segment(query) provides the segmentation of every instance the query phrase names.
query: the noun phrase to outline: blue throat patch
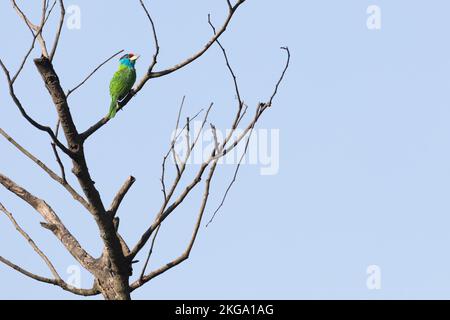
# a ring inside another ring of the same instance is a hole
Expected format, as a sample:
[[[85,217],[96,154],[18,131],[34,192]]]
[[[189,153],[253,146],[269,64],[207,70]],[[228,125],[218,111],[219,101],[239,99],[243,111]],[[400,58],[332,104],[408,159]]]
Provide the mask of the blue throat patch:
[[[120,61],[121,66],[122,65],[130,68],[134,68],[135,64],[135,61],[131,61],[130,59],[126,58],[122,59]]]

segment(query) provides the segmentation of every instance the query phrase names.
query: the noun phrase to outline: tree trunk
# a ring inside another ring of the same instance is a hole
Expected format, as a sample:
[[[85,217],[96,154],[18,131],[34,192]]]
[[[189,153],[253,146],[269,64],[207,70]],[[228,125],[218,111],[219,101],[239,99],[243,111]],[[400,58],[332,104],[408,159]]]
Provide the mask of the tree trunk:
[[[100,266],[89,271],[95,275],[98,288],[106,300],[130,300],[129,276],[131,275],[130,263],[126,258],[113,219],[114,218],[105,208],[99,192],[95,186],[95,182],[91,178],[85,157],[83,144],[84,140],[80,136],[73,121],[69,106],[67,101],[67,97],[62,88],[57,74],[50,60],[46,57],[42,57],[34,60],[36,66],[54,103],[63,130],[68,144],[73,164],[72,171],[77,178],[80,186],[85,194],[90,206],[90,211],[94,218],[97,224],[104,243],[104,251],[102,257]]]
[[[99,289],[105,300],[131,300],[128,276],[124,276],[119,274],[115,274],[110,270],[105,271],[101,273],[103,274],[97,279],[97,284]]]

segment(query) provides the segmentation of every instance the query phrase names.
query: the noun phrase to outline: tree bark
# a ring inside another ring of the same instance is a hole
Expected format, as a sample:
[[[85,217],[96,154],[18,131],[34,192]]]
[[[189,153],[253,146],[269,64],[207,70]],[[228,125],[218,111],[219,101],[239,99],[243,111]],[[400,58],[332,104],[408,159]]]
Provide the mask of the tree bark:
[[[129,282],[129,276],[125,274],[119,274],[108,268],[105,270],[100,270],[96,275],[96,283],[99,289],[105,300],[131,300]]]

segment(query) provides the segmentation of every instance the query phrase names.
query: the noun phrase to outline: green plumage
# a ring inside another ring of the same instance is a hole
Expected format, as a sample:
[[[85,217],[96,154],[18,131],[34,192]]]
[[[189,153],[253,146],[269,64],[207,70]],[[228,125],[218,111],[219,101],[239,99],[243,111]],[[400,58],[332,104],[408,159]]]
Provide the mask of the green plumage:
[[[134,62],[132,65],[129,60],[124,62],[123,63],[121,59],[121,63],[118,70],[114,75],[110,83],[110,91],[111,101],[109,115],[108,114],[109,119],[113,118],[116,114],[119,107],[118,100],[122,100],[129,92],[132,88],[136,80],[136,71],[134,67]]]

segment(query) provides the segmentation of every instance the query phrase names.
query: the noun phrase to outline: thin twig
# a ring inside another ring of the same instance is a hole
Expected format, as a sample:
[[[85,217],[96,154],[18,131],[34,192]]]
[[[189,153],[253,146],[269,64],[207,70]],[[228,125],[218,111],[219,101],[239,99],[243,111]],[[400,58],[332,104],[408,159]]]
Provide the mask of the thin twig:
[[[181,134],[186,128],[187,125],[189,124],[199,116],[204,110],[202,107],[194,116],[193,116],[189,118],[189,121],[172,139],[170,145],[170,147],[166,154],[164,155],[162,163],[162,169],[160,181],[161,181],[162,189],[161,191],[163,192],[165,202],[167,199],[167,195],[165,181],[165,175],[167,158],[168,158],[174,147],[175,143],[178,139]]]
[[[68,90],[67,94],[65,95],[68,97],[75,91],[88,81],[100,68],[125,50],[122,49],[111,56],[104,61],[99,65],[85,78],[76,86],[72,89]]]
[[[150,260],[151,256],[153,252],[154,247],[157,236],[161,227],[161,225],[159,225],[153,237],[149,251],[147,257],[140,275],[140,279],[143,279],[145,274],[146,269]]]
[[[235,5],[230,8],[229,13],[223,25],[207,43],[203,48],[192,56],[188,58],[182,62],[174,66],[164,70],[156,72],[151,73],[150,76],[151,78],[155,78],[164,76],[174,72],[190,64],[206,53],[209,49],[216,41],[226,30],[228,25],[232,19],[236,10],[247,0],[238,0]]]
[[[172,140],[171,147],[172,152],[175,164],[177,170],[177,174],[180,175],[180,169],[178,161],[178,156],[175,150],[174,146],[176,142],[175,138],[178,133],[180,119],[184,105],[185,101],[185,96],[183,96],[182,101],[180,105],[177,118],[176,123],[174,134],[174,139]]]
[[[276,96],[278,92],[279,87],[282,82],[289,67],[290,63],[291,56],[290,51],[288,47],[282,47],[279,49],[285,50],[287,54],[287,59],[286,64],[281,76],[278,81],[275,87],[275,89],[268,103],[267,104],[269,107],[272,106],[273,101]]]
[[[39,27],[36,33],[34,34],[31,28],[30,30],[33,36],[33,38],[31,46],[27,52],[20,65],[18,70],[14,76],[12,77],[11,82],[14,84],[24,67],[25,64],[34,48],[36,41],[37,37],[41,34],[42,30],[50,15],[56,3],[56,0],[48,12],[48,13],[42,24]]]
[[[223,206],[225,202],[229,192],[231,189],[237,178],[238,173],[242,162],[244,157],[247,153],[248,148],[251,137],[253,132],[253,128],[252,128],[247,138],[244,150],[236,167],[233,177],[230,183],[227,188],[225,193],[220,204],[216,209],[213,214],[211,218],[206,225],[207,228],[213,221],[216,216],[216,215]]]
[[[226,190],[221,202],[217,208],[214,212],[210,220],[206,225],[207,228],[213,221],[219,211],[223,206],[230,190],[235,182],[243,159],[247,152],[249,144],[254,128],[256,121],[253,121],[248,137],[246,141],[245,148],[241,156],[236,168],[232,179]],[[276,85],[272,95],[269,101],[265,104],[260,104],[259,109],[258,107],[257,115],[262,113],[266,108],[271,106],[274,98],[277,94],[279,86],[284,78],[290,63],[290,52],[287,47],[283,47],[280,49],[286,50],[287,54],[287,59],[285,67]]]
[[[120,205],[125,196],[129,190],[136,180],[133,176],[129,176],[120,189],[117,193],[113,200],[109,210],[110,216],[113,217],[115,216]]]
[[[227,53],[225,49],[222,45],[218,38],[217,40],[216,38],[216,42],[220,48],[222,52],[225,59],[226,65],[232,77],[235,89],[235,91],[238,101],[239,105],[239,109],[242,108],[243,103],[238,83],[237,78],[233,69],[231,66]],[[215,35],[216,33],[216,29],[211,20],[211,16],[212,15],[208,14],[208,22],[212,29],[214,33]]]
[[[157,59],[160,51],[159,43],[157,34],[155,24],[152,18],[143,1],[144,0],[140,0],[140,3],[145,12],[146,15],[151,25],[154,43],[155,47],[155,51],[153,55],[153,58],[152,62],[149,67],[147,73],[150,74],[153,70],[157,63]]]
[[[47,19],[51,12],[53,8],[56,4],[56,0],[54,2],[50,10],[49,9],[49,14],[46,19],[46,14],[47,8],[46,1],[43,1],[42,15],[41,24],[38,26],[32,23],[21,9],[20,9],[15,0],[11,0],[14,9],[15,9],[19,16],[27,24],[28,28],[36,33],[36,36],[40,44],[43,56],[48,58],[49,56],[46,46],[46,44],[42,34],[42,31]]]
[[[56,147],[55,143],[51,143],[51,146],[55,156],[55,158],[60,168],[61,172],[61,177],[63,181],[64,184],[68,184],[66,177],[65,170],[65,168],[60,157]]]
[[[186,120],[186,126],[185,124],[186,129],[185,131],[186,147],[187,149],[185,150],[189,150],[190,146],[190,119],[188,116]],[[187,151],[186,154],[185,158],[184,163],[187,163],[188,162],[189,154]]]
[[[46,264],[55,278],[60,280],[61,278],[53,265],[49,259],[36,244],[31,238],[20,226],[15,219],[11,212],[10,212],[4,207],[2,203],[0,203],[0,211],[2,211],[8,218],[11,222],[15,228],[24,238],[30,245],[33,249],[42,259]]]
[[[235,118],[231,126],[231,130],[225,138],[222,144],[221,149],[225,148],[227,144],[231,138],[240,122],[244,116],[247,110],[246,106],[243,112],[242,110],[244,103],[242,99],[240,91],[239,86],[236,75],[231,65],[229,60],[228,55],[224,47],[217,38],[216,42],[220,48],[224,57],[226,65],[231,76],[232,77],[236,95],[238,102],[238,108],[236,113]],[[211,20],[211,16],[208,14],[208,22],[212,29],[215,35],[216,33],[216,29]],[[217,150],[216,155],[219,155],[219,150]],[[227,3],[231,6],[231,1]]]
[[[215,144],[215,154],[218,154],[220,152],[219,145],[219,141],[218,141],[216,128],[211,122],[210,124],[211,128]]]
[[[63,0],[59,0],[60,8],[60,18],[54,42],[53,47],[50,54],[49,60],[52,61],[55,55],[59,42],[61,36],[61,32],[64,24],[65,12],[66,14]]]
[[[64,165],[60,157],[57,149],[54,143],[51,143],[52,148],[57,162],[60,168],[61,172],[61,176],[64,182],[67,183]],[[58,119],[55,129],[55,135],[57,139],[58,137],[60,125],[60,119]]]

